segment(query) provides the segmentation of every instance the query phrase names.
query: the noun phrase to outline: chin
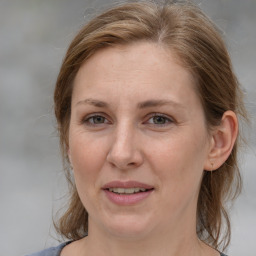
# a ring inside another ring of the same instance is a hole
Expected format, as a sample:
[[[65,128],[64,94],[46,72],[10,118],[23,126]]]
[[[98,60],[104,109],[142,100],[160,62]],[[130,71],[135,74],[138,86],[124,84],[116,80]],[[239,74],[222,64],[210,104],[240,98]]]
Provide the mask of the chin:
[[[113,236],[117,237],[120,239],[137,240],[147,236],[153,228],[152,226],[152,222],[148,222],[144,216],[135,218],[136,217],[130,216],[120,216],[122,217],[117,217],[108,222],[105,226],[105,227],[109,234]]]

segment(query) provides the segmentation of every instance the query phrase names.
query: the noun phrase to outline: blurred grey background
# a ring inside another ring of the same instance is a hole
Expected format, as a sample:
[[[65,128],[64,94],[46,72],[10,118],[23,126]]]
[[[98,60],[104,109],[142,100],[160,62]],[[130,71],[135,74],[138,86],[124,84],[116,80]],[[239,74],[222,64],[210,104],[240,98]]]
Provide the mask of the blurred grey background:
[[[69,43],[80,27],[88,18],[95,8],[106,6],[114,1],[66,0],[0,0],[0,246],[0,256],[17,256],[42,249],[49,246],[58,244],[52,224],[52,216],[61,203],[65,190],[65,185],[58,145],[52,106],[52,96],[55,82],[62,58]],[[246,102],[247,107],[252,117],[252,126],[250,136],[247,129],[244,129],[249,139],[249,145],[241,159],[242,175],[244,179],[244,188],[242,196],[237,201],[232,212],[233,235],[228,254],[232,256],[255,256],[256,248],[256,184],[256,138],[254,133],[256,126],[255,114],[256,110],[256,68],[256,0],[202,0],[196,1],[225,33],[225,38],[231,54],[236,73],[247,95]]]

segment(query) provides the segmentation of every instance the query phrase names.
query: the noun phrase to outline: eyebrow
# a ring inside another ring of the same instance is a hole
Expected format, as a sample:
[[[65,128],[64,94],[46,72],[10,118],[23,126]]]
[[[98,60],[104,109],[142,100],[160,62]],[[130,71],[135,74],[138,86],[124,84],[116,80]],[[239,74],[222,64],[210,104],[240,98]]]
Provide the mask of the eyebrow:
[[[171,105],[175,107],[183,108],[183,105],[174,101],[170,100],[147,100],[137,104],[137,108],[142,109],[146,108],[163,106],[167,105]],[[79,101],[76,105],[87,104],[95,106],[101,108],[105,108],[109,107],[109,104],[103,101],[95,99],[89,98],[84,100]]]
[[[109,104],[103,101],[98,100],[90,98],[87,99],[79,101],[76,105],[79,105],[84,104],[82,105],[86,104],[85,105],[87,104],[102,108],[108,107],[109,105]]]
[[[171,100],[148,100],[140,103],[138,103],[137,107],[140,109],[152,107],[156,107],[168,105],[171,105],[175,107],[183,107],[183,105],[181,105],[181,104]]]

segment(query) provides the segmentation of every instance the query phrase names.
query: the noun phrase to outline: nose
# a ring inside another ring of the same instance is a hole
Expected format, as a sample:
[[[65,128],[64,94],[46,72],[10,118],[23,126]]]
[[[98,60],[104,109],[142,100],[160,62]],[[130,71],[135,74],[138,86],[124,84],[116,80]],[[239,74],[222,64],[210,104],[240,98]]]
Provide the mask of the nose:
[[[135,136],[137,135],[136,129],[131,126],[124,124],[124,125],[117,127],[113,135],[112,143],[107,156],[107,161],[117,168],[121,170],[125,170],[138,167],[143,163],[143,156],[140,143],[139,136]]]

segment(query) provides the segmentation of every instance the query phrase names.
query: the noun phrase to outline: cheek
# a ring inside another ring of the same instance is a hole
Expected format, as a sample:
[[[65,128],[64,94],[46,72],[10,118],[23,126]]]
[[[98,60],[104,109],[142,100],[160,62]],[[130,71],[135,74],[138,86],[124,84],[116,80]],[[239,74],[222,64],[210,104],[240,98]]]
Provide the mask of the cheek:
[[[167,216],[171,213],[178,216],[182,214],[183,210],[188,207],[192,207],[191,209],[195,207],[197,200],[203,172],[203,166],[204,156],[202,148],[198,152],[198,145],[189,146],[189,142],[185,139],[174,139],[160,145],[154,149],[154,159],[151,157],[151,165],[154,169],[155,175],[158,179],[159,191],[163,200],[158,202],[163,206],[158,208],[166,209]]]
[[[82,134],[70,133],[70,155],[74,171],[75,179],[77,184],[84,184],[84,183],[93,185],[96,178],[101,168],[104,163],[105,159],[104,143],[101,140],[101,144],[96,140]]]
[[[168,183],[168,186],[162,186],[167,189],[172,190],[173,193],[183,190],[184,191],[197,188],[200,183],[201,177],[203,172],[203,168],[206,156],[206,152],[205,147],[206,142],[202,138],[202,136],[195,134],[192,137],[190,133],[186,136],[183,135],[187,133],[183,133],[181,137],[177,134],[171,138],[160,143],[155,143],[153,147],[146,147],[153,150],[148,153],[150,161],[150,165],[153,166],[153,169],[159,178],[161,183]]]
[[[101,173],[100,170],[101,170],[105,160],[104,143],[97,143],[97,139],[90,139],[90,136],[85,136],[85,134],[74,134],[70,133],[70,154],[72,161],[75,182],[78,193],[81,200],[84,206],[89,213],[93,209],[98,199],[97,194],[99,190],[94,188],[99,188],[99,182]]]

